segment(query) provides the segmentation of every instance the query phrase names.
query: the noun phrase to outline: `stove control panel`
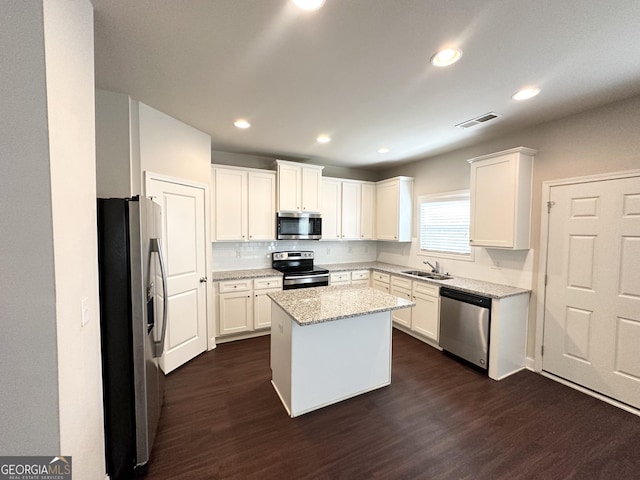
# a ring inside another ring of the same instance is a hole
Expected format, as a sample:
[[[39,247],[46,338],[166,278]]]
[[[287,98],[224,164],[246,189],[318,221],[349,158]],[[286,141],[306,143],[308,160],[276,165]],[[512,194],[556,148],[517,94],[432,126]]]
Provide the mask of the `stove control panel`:
[[[314,259],[314,251],[286,251],[284,252],[272,252],[272,260],[286,260],[307,259]]]

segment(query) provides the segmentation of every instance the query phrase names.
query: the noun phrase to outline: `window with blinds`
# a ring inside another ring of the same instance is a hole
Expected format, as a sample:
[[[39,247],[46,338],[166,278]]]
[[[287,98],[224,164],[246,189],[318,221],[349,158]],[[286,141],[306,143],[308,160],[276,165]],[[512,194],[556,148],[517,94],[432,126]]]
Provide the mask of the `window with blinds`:
[[[451,255],[470,256],[471,252],[469,243],[470,197],[468,190],[463,192],[456,192],[420,197],[419,202],[419,211],[420,219],[419,230],[420,250],[425,253],[442,253]]]

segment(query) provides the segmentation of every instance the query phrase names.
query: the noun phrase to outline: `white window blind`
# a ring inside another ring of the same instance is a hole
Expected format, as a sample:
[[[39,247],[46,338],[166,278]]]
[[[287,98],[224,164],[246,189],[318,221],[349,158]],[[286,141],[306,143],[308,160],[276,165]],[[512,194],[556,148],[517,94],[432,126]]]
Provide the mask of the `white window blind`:
[[[469,192],[463,192],[424,197],[420,201],[420,247],[421,251],[437,252],[467,256],[471,253],[469,242],[470,201]]]

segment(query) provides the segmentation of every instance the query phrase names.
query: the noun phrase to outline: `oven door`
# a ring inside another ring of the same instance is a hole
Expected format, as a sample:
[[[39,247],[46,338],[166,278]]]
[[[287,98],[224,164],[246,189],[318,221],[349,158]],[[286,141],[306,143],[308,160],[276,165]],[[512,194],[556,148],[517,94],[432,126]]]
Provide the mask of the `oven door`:
[[[292,275],[285,274],[283,280],[283,290],[324,286],[329,286],[329,273],[325,274]]]
[[[320,240],[322,231],[322,220],[320,214],[300,213],[289,213],[277,216],[277,239],[282,240],[296,240],[301,239]]]

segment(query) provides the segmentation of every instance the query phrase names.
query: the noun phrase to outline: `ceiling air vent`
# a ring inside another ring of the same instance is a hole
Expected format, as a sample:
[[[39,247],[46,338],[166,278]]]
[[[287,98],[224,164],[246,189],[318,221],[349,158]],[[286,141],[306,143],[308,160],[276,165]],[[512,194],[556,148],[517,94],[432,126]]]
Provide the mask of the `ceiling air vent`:
[[[501,116],[501,115],[494,112],[490,112],[477,117],[455,125],[456,127],[465,128],[465,129],[479,125],[495,119]]]

